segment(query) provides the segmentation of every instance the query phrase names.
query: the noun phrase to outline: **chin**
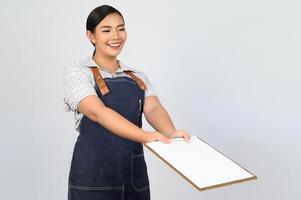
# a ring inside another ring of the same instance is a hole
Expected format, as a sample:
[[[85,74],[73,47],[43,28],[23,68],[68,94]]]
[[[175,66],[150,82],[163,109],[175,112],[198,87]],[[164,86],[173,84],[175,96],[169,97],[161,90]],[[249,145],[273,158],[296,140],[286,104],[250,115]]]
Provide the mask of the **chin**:
[[[119,54],[120,53],[116,54],[111,54],[113,53],[109,54],[105,54],[107,58],[108,57],[113,58],[118,56]]]
[[[107,56],[111,57],[115,57],[120,54],[121,51],[117,51],[119,52],[107,52]]]

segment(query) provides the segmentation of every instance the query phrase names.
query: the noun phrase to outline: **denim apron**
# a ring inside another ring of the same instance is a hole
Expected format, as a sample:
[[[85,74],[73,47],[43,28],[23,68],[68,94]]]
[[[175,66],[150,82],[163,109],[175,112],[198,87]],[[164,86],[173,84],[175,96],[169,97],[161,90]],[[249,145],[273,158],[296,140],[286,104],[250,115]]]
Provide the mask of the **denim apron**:
[[[149,182],[146,163],[144,157],[143,147],[141,143],[135,142],[121,137],[114,134],[96,122],[83,115],[79,129],[79,134],[74,146],[69,175],[68,186],[68,200],[150,200],[150,193]],[[97,81],[96,76],[104,82],[101,82],[95,82],[95,88],[98,96],[106,106],[114,110],[131,122],[141,128],[142,126],[142,117],[144,98],[144,91],[138,85],[140,79],[133,80],[133,75],[130,71],[131,78],[126,76],[111,78],[102,78],[96,67],[93,72],[95,81]],[[107,91],[102,92],[104,85]]]

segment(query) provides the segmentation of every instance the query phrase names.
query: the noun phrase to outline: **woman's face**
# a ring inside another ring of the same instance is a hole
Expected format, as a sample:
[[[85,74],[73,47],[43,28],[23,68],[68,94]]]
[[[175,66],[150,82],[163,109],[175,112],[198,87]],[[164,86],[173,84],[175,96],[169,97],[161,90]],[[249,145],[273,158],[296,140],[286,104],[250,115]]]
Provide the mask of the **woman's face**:
[[[96,48],[96,52],[109,57],[116,57],[121,51],[125,43],[127,36],[124,23],[121,16],[116,13],[113,13],[106,16],[95,28],[95,30],[94,34],[89,31],[87,31],[87,35],[90,40],[94,43]]]

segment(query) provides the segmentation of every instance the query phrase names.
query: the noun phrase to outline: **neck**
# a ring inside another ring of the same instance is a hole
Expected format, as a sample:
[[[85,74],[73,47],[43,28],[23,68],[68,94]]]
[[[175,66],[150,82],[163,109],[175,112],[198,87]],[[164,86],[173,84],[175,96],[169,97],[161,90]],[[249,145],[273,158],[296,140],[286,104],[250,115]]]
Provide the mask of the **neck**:
[[[114,57],[110,57],[102,55],[97,53],[97,51],[96,50],[94,57],[93,55],[93,59],[97,65],[101,68],[103,68],[111,72],[111,73],[115,73],[116,71],[119,67],[119,65],[118,65],[116,56]]]

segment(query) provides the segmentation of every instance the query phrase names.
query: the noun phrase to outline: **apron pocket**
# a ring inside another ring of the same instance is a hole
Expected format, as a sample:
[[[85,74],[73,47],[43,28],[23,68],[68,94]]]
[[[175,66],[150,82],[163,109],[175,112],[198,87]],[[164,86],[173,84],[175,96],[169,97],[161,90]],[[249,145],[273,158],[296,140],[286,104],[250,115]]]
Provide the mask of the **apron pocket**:
[[[122,167],[119,163],[105,160],[101,158],[100,153],[98,153],[97,149],[89,147],[90,148],[81,149],[80,151],[76,151],[71,163],[71,167],[69,177],[69,181],[70,185],[82,187],[92,187],[90,188],[97,187],[122,187],[123,183],[122,172]]]
[[[149,183],[147,171],[147,168],[143,153],[139,153],[141,154],[132,154],[131,165],[131,180],[133,188],[137,191],[141,191],[145,190],[149,188]]]

